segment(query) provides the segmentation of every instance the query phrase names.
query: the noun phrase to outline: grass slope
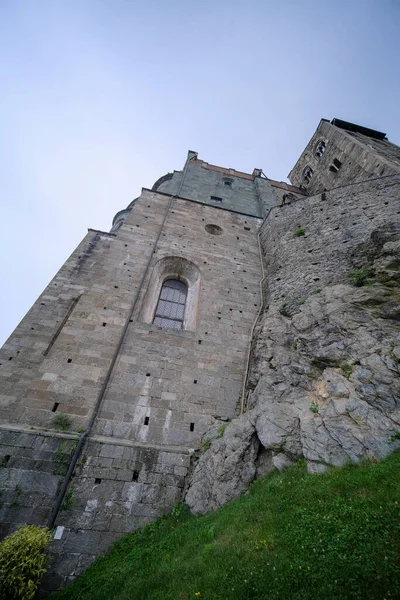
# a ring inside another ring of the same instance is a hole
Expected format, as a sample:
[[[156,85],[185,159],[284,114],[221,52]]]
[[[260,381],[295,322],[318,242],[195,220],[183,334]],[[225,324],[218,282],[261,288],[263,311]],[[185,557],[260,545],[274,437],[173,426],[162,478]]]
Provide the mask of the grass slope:
[[[217,511],[200,517],[191,516],[183,506],[176,507],[170,515],[119,541],[104,558],[99,559],[71,586],[55,596],[57,600],[182,600],[269,599],[291,600],[368,599],[391,600],[400,598],[400,453],[396,452],[382,462],[336,468],[326,473],[307,475],[304,464],[300,463],[283,473],[274,473],[254,483],[248,493]]]

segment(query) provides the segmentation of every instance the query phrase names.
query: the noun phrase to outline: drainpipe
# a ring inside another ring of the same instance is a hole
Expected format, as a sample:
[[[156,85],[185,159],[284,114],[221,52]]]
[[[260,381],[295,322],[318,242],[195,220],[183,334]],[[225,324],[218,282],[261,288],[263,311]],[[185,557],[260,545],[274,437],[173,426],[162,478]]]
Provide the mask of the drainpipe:
[[[58,495],[57,500],[50,517],[47,525],[49,529],[53,529],[59,512],[63,502],[73,473],[86,441],[92,430],[93,426],[98,414],[114,369],[115,364],[125,339],[130,322],[135,309],[147,275],[149,270],[152,259],[156,251],[158,243],[174,198],[179,198],[187,172],[190,161],[198,155],[190,156],[186,162],[177,194],[170,196],[159,231],[155,240],[152,251],[141,279],[139,287],[134,297],[121,334],[99,393],[87,428],[80,437],[78,443],[71,459],[67,473],[65,476]]]
[[[262,277],[259,282],[260,294],[260,306],[255,319],[252,326],[251,330],[246,363],[245,373],[240,404],[240,414],[246,413],[246,401],[245,403],[246,388],[249,372],[250,360],[251,352],[254,340],[254,330],[262,311],[264,307],[264,301],[263,284],[265,279],[265,275],[262,252],[260,236],[260,230],[257,234],[259,252],[261,268],[261,273]]]
[[[259,282],[260,294],[260,306],[251,329],[246,362],[244,379],[240,404],[240,414],[244,414],[246,411],[246,403],[245,399],[246,393],[246,387],[248,379],[250,363],[251,352],[254,340],[254,330],[264,307],[264,300],[263,285],[265,278],[265,273],[261,246],[260,229],[257,234],[257,237],[259,253],[261,269],[261,278]],[[263,206],[262,200],[258,186],[255,179],[255,187],[261,211]],[[271,209],[270,208],[264,220],[267,218]]]

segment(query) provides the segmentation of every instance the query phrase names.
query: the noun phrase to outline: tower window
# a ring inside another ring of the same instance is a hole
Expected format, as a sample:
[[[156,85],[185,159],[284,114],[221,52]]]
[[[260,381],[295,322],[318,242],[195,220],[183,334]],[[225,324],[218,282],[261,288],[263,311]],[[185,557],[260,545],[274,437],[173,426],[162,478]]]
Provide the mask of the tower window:
[[[342,162],[339,160],[335,158],[332,165],[330,165],[329,170],[334,173],[336,174],[342,165]]]
[[[311,180],[313,176],[313,169],[308,165],[304,168],[303,173],[303,181],[308,184]]]
[[[211,201],[215,203],[220,204],[222,203],[222,198],[220,197],[214,196],[210,196]]]
[[[224,186],[231,188],[232,188],[233,184],[233,180],[230,178],[224,178],[223,181]]]
[[[315,151],[314,153],[316,158],[321,158],[324,153],[326,148],[326,144],[324,140],[319,140],[316,145],[315,147]]]
[[[187,295],[187,288],[186,284],[180,281],[172,279],[168,279],[163,284],[155,313],[153,324],[163,327],[177,329],[182,329]]]

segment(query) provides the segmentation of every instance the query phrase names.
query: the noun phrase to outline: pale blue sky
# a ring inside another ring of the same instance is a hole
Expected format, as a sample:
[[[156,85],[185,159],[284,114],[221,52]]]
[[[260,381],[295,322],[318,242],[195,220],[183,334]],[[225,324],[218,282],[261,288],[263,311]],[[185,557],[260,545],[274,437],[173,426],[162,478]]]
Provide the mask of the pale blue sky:
[[[400,143],[399,105],[400,1],[392,0],[0,0],[0,41],[2,61],[0,67],[0,171],[2,200],[0,342],[4,341],[90,227],[108,231],[114,214],[166,172],[182,168],[189,147],[207,162],[250,172],[260,166],[270,178],[284,180],[321,119],[337,117],[387,132],[390,141]]]

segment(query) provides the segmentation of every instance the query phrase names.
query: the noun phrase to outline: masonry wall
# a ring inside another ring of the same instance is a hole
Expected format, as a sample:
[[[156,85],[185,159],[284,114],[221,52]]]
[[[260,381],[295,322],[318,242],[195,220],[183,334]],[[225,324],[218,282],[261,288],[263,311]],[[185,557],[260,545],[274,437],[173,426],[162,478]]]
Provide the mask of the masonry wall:
[[[326,192],[324,196],[319,194],[291,204],[273,209],[261,227],[260,234],[267,274],[267,286],[265,291],[268,303],[280,306],[284,312],[298,311],[307,298],[312,298],[323,286],[341,283],[348,283],[346,272],[365,264],[366,258],[364,245],[370,234],[381,226],[400,221],[400,176],[396,175],[350,185]],[[297,227],[304,228],[304,236],[296,236]]]
[[[326,121],[322,121],[289,175],[289,179],[293,185],[304,187],[310,195],[348,184],[398,173],[400,169],[399,154],[399,148],[387,141],[379,141],[361,134],[349,132],[335,126]],[[321,157],[316,156],[315,150],[317,144],[322,139],[326,145],[325,151]],[[310,182],[305,181],[303,174],[304,170],[307,165],[313,169],[313,175]],[[337,172],[330,171],[336,158],[342,163]]]
[[[260,220],[174,197],[156,249],[154,245],[164,218],[169,196],[145,190],[116,236],[91,230],[36,302],[1,350],[2,411],[0,480],[4,501],[0,514],[3,536],[21,522],[46,524],[56,500],[57,489],[80,432],[86,428],[136,293],[136,307],[89,441],[76,469],[65,509],[59,515],[57,525],[66,528],[52,550],[58,555],[46,584],[51,588],[75,576],[120,535],[134,530],[171,508],[181,497],[194,449],[199,448],[202,435],[211,425],[235,416],[242,391],[251,328],[259,306],[260,267],[257,237]],[[163,329],[142,320],[150,279],[158,262],[167,256],[194,263],[200,274],[199,302],[193,331]],[[58,415],[66,415],[72,420],[69,432],[56,431]],[[220,236],[207,233],[206,224],[221,227]]]
[[[263,217],[271,206],[277,205],[279,201],[276,192],[267,179],[244,173],[240,173],[232,169],[227,169],[210,165],[198,159],[190,158],[190,152],[184,182],[180,194],[183,198],[189,198],[208,205],[216,206],[217,202],[212,200],[212,196],[222,199],[221,207],[257,217]],[[172,194],[177,194],[182,178],[182,172],[175,171],[171,178],[159,184],[156,191]],[[230,181],[232,185],[226,185],[226,181]]]
[[[196,442],[216,417],[231,418],[236,408],[240,393],[248,338],[259,302],[257,285],[260,278],[257,238],[258,220],[242,217],[229,212],[174,198],[155,256],[151,259],[153,267],[161,258],[173,255],[193,262],[200,270],[200,295],[196,331],[163,329],[140,321],[140,314],[146,298],[150,270],[134,315],[135,324],[129,330],[96,425],[96,433],[126,437],[157,443],[185,444]],[[139,228],[145,237],[148,220],[147,205],[151,205],[153,211],[163,213],[167,199],[160,194],[145,191],[114,241],[125,247]],[[222,235],[210,235],[204,227],[209,224],[218,225],[222,230]],[[149,426],[142,426],[145,416],[149,417]],[[133,254],[129,261],[137,261]],[[195,430],[190,432],[190,422]],[[131,267],[127,259],[126,268]]]

